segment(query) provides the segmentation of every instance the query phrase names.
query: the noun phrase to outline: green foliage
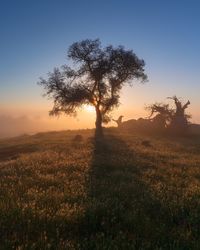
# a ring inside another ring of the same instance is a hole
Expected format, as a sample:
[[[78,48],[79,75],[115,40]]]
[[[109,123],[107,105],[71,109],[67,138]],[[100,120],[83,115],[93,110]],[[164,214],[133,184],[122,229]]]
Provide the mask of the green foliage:
[[[124,133],[119,135],[116,129],[106,129],[104,138],[96,141],[91,130],[44,133],[0,141],[0,249],[105,249],[199,249],[200,245],[200,169],[200,140],[200,136],[180,138],[148,136]],[[73,141],[77,134],[82,136],[81,143],[74,143]],[[144,145],[143,141],[148,141],[151,147]]]

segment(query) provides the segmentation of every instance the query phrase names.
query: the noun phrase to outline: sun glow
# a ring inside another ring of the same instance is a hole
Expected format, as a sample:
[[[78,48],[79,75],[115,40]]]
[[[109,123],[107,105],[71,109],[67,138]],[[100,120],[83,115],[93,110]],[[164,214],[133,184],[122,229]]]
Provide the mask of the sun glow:
[[[84,108],[87,112],[91,112],[89,113],[95,112],[95,107],[94,107],[90,105],[85,105]]]

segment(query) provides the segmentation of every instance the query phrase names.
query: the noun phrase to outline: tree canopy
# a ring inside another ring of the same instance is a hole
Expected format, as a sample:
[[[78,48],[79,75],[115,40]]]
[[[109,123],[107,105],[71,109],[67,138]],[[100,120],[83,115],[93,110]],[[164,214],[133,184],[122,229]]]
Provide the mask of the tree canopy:
[[[80,42],[76,42],[71,45],[68,50],[68,58],[72,60],[74,68],[64,64],[60,69],[55,67],[54,71],[49,73],[47,79],[40,78],[39,84],[43,86],[45,90],[45,94],[49,97],[53,98],[54,102],[50,115],[59,115],[63,113],[67,115],[75,115],[78,109],[83,105],[91,105],[95,107],[96,113],[96,128],[100,135],[102,132],[102,122],[109,122],[111,118],[110,115],[114,108],[119,106],[120,91],[125,83],[131,84],[132,79],[137,79],[141,81],[145,81],[148,78],[144,71],[145,62],[137,57],[135,53],[131,50],[125,50],[124,46],[115,47],[111,46],[102,47],[100,39],[92,40],[87,39]]]

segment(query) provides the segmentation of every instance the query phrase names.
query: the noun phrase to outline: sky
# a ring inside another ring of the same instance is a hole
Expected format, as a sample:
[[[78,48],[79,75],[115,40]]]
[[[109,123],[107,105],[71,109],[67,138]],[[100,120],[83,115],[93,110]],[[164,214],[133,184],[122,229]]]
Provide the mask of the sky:
[[[169,102],[166,97],[176,95],[184,101],[190,100],[191,104],[188,111],[192,116],[192,122],[200,123],[200,86],[199,81],[200,59],[200,1],[196,0],[136,0],[103,0],[99,1],[93,0],[41,0],[27,1],[19,0],[0,0],[0,6],[0,119],[1,129],[0,133],[11,134],[61,129],[88,128],[94,127],[95,114],[90,110],[83,109],[76,118],[67,117],[55,118],[48,118],[48,112],[52,106],[52,100],[47,100],[42,96],[43,90],[37,83],[40,76],[45,77],[48,72],[61,65],[70,63],[67,58],[67,49],[74,42],[89,38],[94,39],[99,38],[104,46],[111,44],[115,46],[122,45],[128,49],[133,49],[139,58],[143,58],[146,63],[145,68],[149,81],[144,84],[134,83],[132,88],[126,86],[121,93],[121,107],[113,113],[114,117],[123,114],[125,120],[147,116],[145,105],[160,101]]]

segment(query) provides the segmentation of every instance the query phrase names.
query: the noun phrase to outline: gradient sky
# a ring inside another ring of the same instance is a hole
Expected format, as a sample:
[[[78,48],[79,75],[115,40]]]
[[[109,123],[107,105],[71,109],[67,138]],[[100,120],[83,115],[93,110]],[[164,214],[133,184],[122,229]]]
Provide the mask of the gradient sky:
[[[193,122],[200,122],[200,86],[199,82],[200,62],[200,1],[196,0],[126,0],[122,1],[112,0],[102,1],[88,0],[62,0],[35,0],[29,1],[1,0],[0,5],[0,30],[1,34],[0,45],[0,114],[19,115],[30,115],[39,116],[46,115],[51,106],[51,101],[42,98],[42,89],[36,84],[40,76],[44,76],[56,66],[68,63],[66,56],[68,46],[73,42],[88,38],[100,38],[103,45],[123,45],[128,49],[132,49],[139,57],[144,59],[146,63],[146,70],[149,80],[145,85],[135,84],[133,88],[124,88],[121,100],[122,106],[115,112],[115,116],[124,113],[126,119],[145,115],[144,106],[155,101],[167,101],[166,97],[176,94],[184,100],[190,99],[191,105],[188,110],[193,116]],[[63,124],[65,128],[92,127],[93,123],[82,114],[74,120],[67,118]],[[89,118],[94,119],[94,114],[89,114]]]

